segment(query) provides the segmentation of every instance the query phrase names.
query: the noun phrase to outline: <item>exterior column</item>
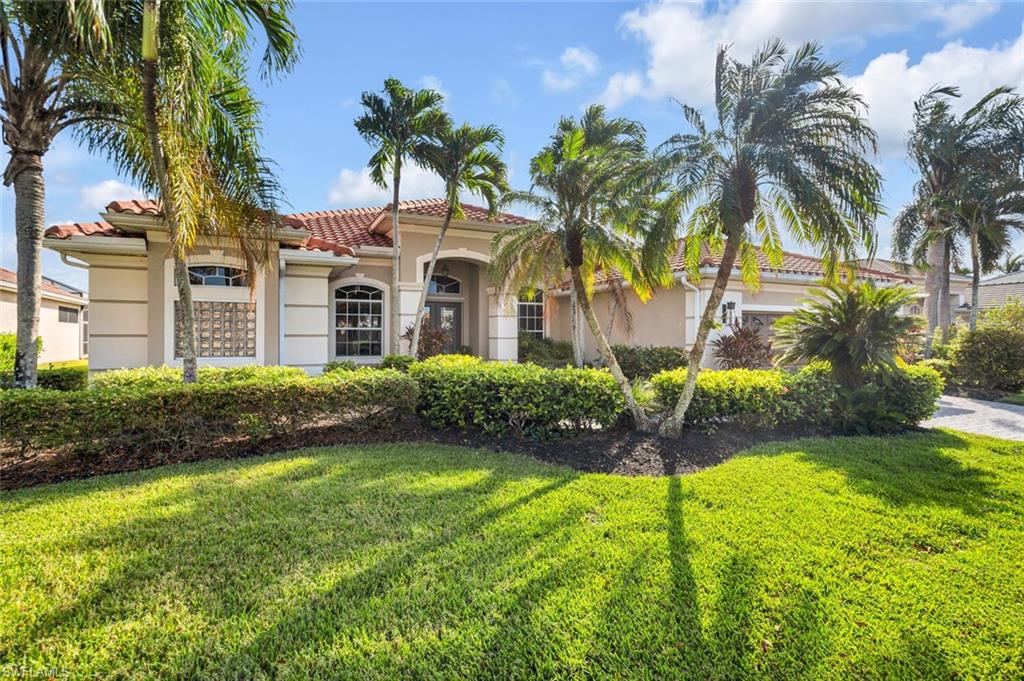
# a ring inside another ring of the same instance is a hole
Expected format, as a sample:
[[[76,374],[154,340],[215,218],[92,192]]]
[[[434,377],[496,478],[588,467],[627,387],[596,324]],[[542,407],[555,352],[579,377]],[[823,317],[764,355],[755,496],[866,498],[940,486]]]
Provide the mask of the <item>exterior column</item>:
[[[402,282],[400,286],[399,337],[415,323],[416,310],[424,284]],[[403,354],[412,354],[410,346],[411,340],[399,338],[400,350],[391,350],[392,353],[399,352]]]
[[[489,308],[488,325],[488,359],[496,361],[504,361],[513,362],[518,361],[518,300],[516,296],[502,296],[495,288],[489,288],[488,293]]]

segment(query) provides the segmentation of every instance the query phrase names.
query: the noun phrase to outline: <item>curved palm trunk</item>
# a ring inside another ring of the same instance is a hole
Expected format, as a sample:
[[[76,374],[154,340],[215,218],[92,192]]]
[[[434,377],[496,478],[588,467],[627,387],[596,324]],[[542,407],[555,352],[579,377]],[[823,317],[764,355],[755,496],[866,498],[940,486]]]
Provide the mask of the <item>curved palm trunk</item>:
[[[570,320],[572,339],[571,337],[574,360],[575,367],[583,367],[584,363],[584,355],[579,323],[579,310],[578,297],[575,285],[570,288]]]
[[[14,370],[14,386],[18,388],[34,388],[37,383],[38,349],[41,275],[41,249],[45,220],[44,208],[45,192],[41,157],[34,156],[14,178],[16,239],[17,245],[17,311],[16,346]]]
[[[679,437],[683,427],[686,412],[695,392],[695,388],[709,334],[714,325],[714,317],[728,284],[738,250],[738,242],[730,237],[726,241],[722,258],[716,276],[715,282],[703,312],[697,336],[689,354],[687,374],[683,389],[672,415],[663,422],[660,429],[660,434],[667,437]]]
[[[185,261],[179,241],[181,237],[176,208],[171,195],[166,163],[159,131],[157,114],[156,85],[158,72],[157,53],[157,38],[159,15],[159,0],[146,0],[144,4],[142,57],[143,61],[142,73],[143,105],[146,138],[150,147],[154,171],[162,196],[163,210],[168,226],[174,261],[174,281],[179,293],[178,312],[181,316],[183,379],[184,383],[194,383],[197,379],[197,367],[194,308],[192,302],[192,294]]]
[[[401,332],[400,327],[400,265],[401,245],[399,227],[400,160],[396,158],[393,176],[393,193],[391,219],[392,228],[391,232],[392,244],[392,264],[389,321],[389,352],[401,355],[400,340]],[[410,346],[410,355],[416,356],[415,346]]]
[[[579,267],[569,267],[573,285],[577,293],[580,312],[586,321],[595,340],[599,353],[622,391],[628,409],[633,419],[636,428],[641,431],[649,432],[652,427],[649,419],[644,411],[635,400],[629,379],[623,373],[602,331],[598,320],[589,300]]]
[[[417,307],[410,349],[412,355],[418,356],[419,341],[424,315],[424,311],[430,283],[436,264],[437,258],[454,211],[451,200],[449,201],[445,217],[433,250],[424,279],[424,285],[421,291]]]
[[[971,236],[972,280],[971,305],[969,323],[969,327],[972,332],[976,329],[978,314],[980,271],[979,236],[978,231],[972,231]]]

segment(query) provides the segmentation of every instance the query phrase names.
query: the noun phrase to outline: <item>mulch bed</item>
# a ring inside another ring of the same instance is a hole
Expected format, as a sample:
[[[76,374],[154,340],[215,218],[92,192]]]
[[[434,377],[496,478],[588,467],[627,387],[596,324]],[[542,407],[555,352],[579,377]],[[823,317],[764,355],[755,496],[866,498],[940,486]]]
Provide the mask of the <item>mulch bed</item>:
[[[215,443],[201,452],[163,452],[141,456],[136,453],[109,452],[98,456],[81,457],[59,452],[50,452],[22,460],[0,459],[0,489],[7,490],[186,462],[218,458],[231,459],[317,446],[405,442],[428,442],[524,454],[541,461],[585,472],[610,473],[631,476],[661,476],[693,473],[725,461],[735,453],[758,443],[827,434],[804,429],[747,430],[725,427],[711,433],[687,429],[679,439],[667,439],[625,430],[595,431],[572,438],[541,441],[510,436],[494,437],[475,431],[434,431],[415,419],[389,429],[365,432],[343,428],[312,428],[284,437],[267,440],[256,446],[241,447],[230,441]]]

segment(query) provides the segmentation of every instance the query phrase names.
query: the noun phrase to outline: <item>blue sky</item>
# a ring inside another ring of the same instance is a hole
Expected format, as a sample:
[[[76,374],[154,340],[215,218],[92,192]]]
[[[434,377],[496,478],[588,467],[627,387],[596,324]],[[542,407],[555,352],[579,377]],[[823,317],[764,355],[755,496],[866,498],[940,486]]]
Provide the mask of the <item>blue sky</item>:
[[[885,179],[885,201],[891,217],[908,198],[915,177],[901,153],[913,100],[935,83],[961,86],[966,104],[1002,82],[1024,88],[1024,3],[867,3],[801,2],[783,3],[475,3],[299,3],[294,14],[303,45],[303,59],[292,73],[268,85],[256,82],[265,106],[265,151],[276,163],[293,212],[385,203],[384,193],[370,185],[363,168],[370,152],[352,127],[362,90],[379,89],[385,77],[394,76],[411,85],[436,87],[446,94],[448,110],[457,121],[496,124],[505,131],[513,185],[526,187],[528,159],[541,147],[560,115],[576,114],[590,102],[604,102],[614,113],[642,121],[652,145],[685,127],[672,98],[704,108],[710,100],[715,46],[729,42],[737,56],[745,56],[771,36],[779,36],[792,45],[811,39],[824,43],[828,57],[844,62],[847,78],[868,99],[870,120],[879,133],[883,148],[877,161]],[[102,158],[91,157],[65,133],[46,157],[47,223],[94,220],[106,202],[135,193]],[[0,194],[0,265],[14,269],[13,193],[5,187]],[[423,172],[412,172],[403,184],[403,198],[437,196],[439,181]],[[55,253],[45,251],[44,274],[84,287],[85,272],[62,265]],[[880,255],[887,255],[890,216],[879,220]],[[1018,239],[1017,251],[1024,251],[1024,239]]]

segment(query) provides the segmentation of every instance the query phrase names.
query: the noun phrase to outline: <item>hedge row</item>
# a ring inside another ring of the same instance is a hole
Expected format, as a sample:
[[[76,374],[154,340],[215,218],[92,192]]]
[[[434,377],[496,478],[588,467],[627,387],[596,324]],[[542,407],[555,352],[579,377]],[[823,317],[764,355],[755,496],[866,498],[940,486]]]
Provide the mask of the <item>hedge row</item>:
[[[47,389],[64,391],[79,390],[85,389],[88,384],[88,369],[84,366],[60,366],[49,368],[38,368],[37,373],[37,387]],[[13,373],[0,374],[0,388],[6,389],[13,387]]]
[[[7,457],[33,451],[65,448],[80,454],[116,451],[147,455],[154,452],[198,453],[227,438],[233,447],[244,449],[267,439],[293,434],[305,428],[343,426],[362,431],[384,429],[404,414],[411,414],[417,402],[417,383],[396,370],[364,370],[336,373],[314,379],[268,381],[262,378],[230,382],[209,380],[195,384],[115,386],[68,392],[41,389],[5,391],[0,395],[0,446]]]
[[[503,435],[511,432],[536,437],[548,437],[559,432],[576,432],[597,426],[610,427],[618,420],[623,409],[622,395],[610,373],[594,369],[546,369],[533,364],[514,364],[487,362],[471,356],[441,355],[412,365],[408,373],[419,385],[419,413],[433,428],[456,428],[477,427],[490,434]]]
[[[142,388],[181,385],[182,381],[182,368],[166,366],[111,370],[94,373],[91,383],[91,388]],[[232,383],[255,380],[267,382],[275,382],[308,378],[308,374],[301,368],[284,366],[243,365],[236,367],[202,367],[198,369],[197,376],[198,383]]]

